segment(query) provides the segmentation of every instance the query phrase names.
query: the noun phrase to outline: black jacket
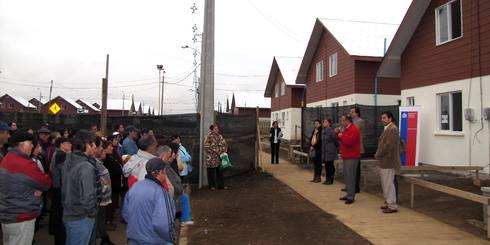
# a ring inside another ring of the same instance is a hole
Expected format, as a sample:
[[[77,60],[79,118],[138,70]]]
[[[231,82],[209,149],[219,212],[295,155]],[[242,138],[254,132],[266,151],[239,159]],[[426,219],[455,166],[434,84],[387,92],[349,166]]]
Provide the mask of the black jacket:
[[[270,142],[273,143],[274,139],[274,129],[276,129],[272,127],[270,130]],[[281,139],[280,141],[282,133],[281,132],[281,128],[278,127],[277,130],[279,131],[277,132],[278,138],[278,143],[280,143]]]
[[[122,192],[122,178],[123,174],[121,165],[117,159],[113,154],[108,154],[105,159],[104,162],[104,166],[108,169],[111,181],[111,185],[112,193],[118,193],[118,194]]]
[[[321,138],[322,132],[322,128],[321,126],[318,130],[318,132],[316,136],[317,138],[317,143],[313,146],[316,151],[321,151],[322,143],[322,136]],[[311,148],[312,144],[311,146],[311,140],[313,136],[314,132],[314,128],[312,131],[312,133],[310,139],[309,145]]]

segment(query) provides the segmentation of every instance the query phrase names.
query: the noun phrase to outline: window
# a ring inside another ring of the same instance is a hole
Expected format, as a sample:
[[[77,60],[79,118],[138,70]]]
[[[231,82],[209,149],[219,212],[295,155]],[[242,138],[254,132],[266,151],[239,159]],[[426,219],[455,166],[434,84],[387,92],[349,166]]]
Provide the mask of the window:
[[[451,92],[437,95],[438,111],[438,125],[439,130],[450,131],[454,131],[461,132],[462,130],[463,117],[462,108],[462,93],[459,91],[455,92]]]
[[[277,83],[275,86],[275,96],[276,98],[279,97],[279,87]]]
[[[61,110],[66,110],[66,105],[61,105]]]
[[[285,95],[285,82],[282,82],[281,84],[281,88],[280,95],[283,96]]]
[[[286,112],[286,119],[284,120],[288,121],[289,119],[289,112]]]
[[[13,103],[9,103],[8,107],[10,108],[8,109],[14,109],[14,107],[15,107]]]
[[[333,77],[333,76],[337,75],[337,53],[335,53],[329,57],[329,77]]]
[[[284,126],[285,116],[285,112],[282,112],[281,115],[281,122],[280,123],[282,129]]]
[[[323,60],[319,62],[316,65],[316,82],[319,82],[323,80]]]
[[[407,106],[415,106],[415,98],[413,97],[408,97],[407,96],[406,101]]]
[[[436,24],[436,44],[439,45],[453,40],[458,38],[462,36],[462,21],[461,0],[453,0],[439,7],[435,10]]]
[[[3,103],[0,103],[0,109],[3,109],[5,106]]]

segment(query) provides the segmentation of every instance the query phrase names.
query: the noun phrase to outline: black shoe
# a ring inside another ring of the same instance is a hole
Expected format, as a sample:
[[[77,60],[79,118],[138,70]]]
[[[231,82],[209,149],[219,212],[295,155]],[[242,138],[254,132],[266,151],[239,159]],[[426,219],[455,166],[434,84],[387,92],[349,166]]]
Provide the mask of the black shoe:
[[[342,189],[341,190],[341,191],[346,192],[348,191],[346,190],[348,189],[344,188]]]
[[[345,201],[350,200],[345,196],[343,197],[342,197],[338,200]]]
[[[311,182],[316,183],[320,183],[321,181],[321,179],[319,178],[315,178],[310,181]]]
[[[354,203],[354,200],[347,199],[345,202],[345,204],[349,205],[350,204]]]

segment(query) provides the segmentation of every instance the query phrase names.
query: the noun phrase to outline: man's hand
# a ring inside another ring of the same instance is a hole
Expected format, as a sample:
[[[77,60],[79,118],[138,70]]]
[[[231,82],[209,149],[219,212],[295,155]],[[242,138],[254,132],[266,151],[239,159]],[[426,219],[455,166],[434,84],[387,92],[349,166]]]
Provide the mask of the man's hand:
[[[43,192],[38,190],[35,190],[34,192],[34,196],[39,197],[41,197]]]

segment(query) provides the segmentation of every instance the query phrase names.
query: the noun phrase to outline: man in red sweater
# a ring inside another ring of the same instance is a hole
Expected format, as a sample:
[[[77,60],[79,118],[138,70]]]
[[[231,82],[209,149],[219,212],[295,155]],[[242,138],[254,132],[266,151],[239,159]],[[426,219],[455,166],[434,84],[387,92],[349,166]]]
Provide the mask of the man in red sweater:
[[[346,185],[347,195],[339,199],[346,202],[344,204],[351,204],[354,202],[356,190],[356,183],[357,165],[359,160],[361,156],[360,133],[359,128],[351,122],[353,122],[351,115],[345,115],[341,117],[341,123],[344,128],[342,132],[336,127],[336,131],[340,144],[340,151],[343,162],[344,181]]]
[[[41,207],[41,198],[42,192],[46,191],[50,188],[51,182],[50,177],[42,172],[34,161],[30,157],[30,153],[32,152],[34,136],[25,132],[18,132],[11,137],[9,142],[13,145],[5,157],[0,164],[0,223],[2,223],[3,239],[3,244],[7,245],[14,244],[32,244],[34,234],[35,220],[39,216]]]

